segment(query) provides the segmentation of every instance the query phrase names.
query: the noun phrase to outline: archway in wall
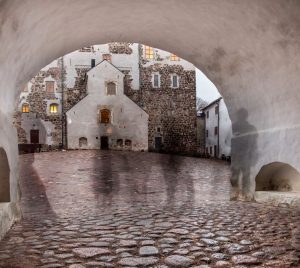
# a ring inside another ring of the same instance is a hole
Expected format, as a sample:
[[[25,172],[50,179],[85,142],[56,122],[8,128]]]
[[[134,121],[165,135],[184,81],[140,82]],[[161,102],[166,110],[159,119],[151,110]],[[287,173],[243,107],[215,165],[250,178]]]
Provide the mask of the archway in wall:
[[[48,139],[49,144],[42,144],[42,151],[61,150],[60,144],[64,144],[64,148],[72,150],[89,149],[115,149],[121,151],[146,151],[152,147],[160,146],[160,152],[199,156],[205,156],[205,144],[198,144],[197,137],[196,82],[195,66],[170,52],[134,43],[115,42],[107,44],[84,47],[72,53],[65,55],[46,66],[23,88],[17,110],[22,112],[22,102],[29,102],[30,112],[22,113],[17,123],[19,142],[23,142],[29,129],[22,130],[22,127],[40,127],[35,123],[37,119],[43,126],[44,134]],[[209,167],[208,176],[214,172],[222,172],[222,168],[226,169],[224,182],[217,183],[218,179],[214,179],[216,187],[204,195],[194,193],[192,180],[197,174],[187,175],[185,182],[182,169],[186,171],[185,159],[175,156],[159,155],[151,159],[153,166],[145,166],[145,160],[141,165],[148,180],[153,180],[157,174],[153,170],[158,169],[159,183],[150,187],[156,188],[161,184],[162,191],[154,190],[164,194],[162,203],[176,203],[182,196],[183,189],[188,187],[187,192],[191,195],[182,197],[189,202],[196,196],[198,198],[215,199],[215,192],[222,192],[217,198],[229,200],[229,190],[228,165],[224,161],[216,171]],[[113,195],[117,188],[122,190],[122,186],[117,186],[123,173],[137,172],[131,168],[130,154],[120,154],[121,170],[113,171],[117,156],[113,153],[107,151],[103,157],[101,152],[76,153],[69,153],[77,161],[79,173],[93,182],[96,199],[108,195],[101,187],[107,187],[109,194]],[[208,145],[214,149],[212,155],[216,155],[219,134],[224,135],[224,139],[228,139],[228,133],[223,133],[217,128],[220,126],[219,117],[223,117],[226,106],[218,95],[217,100],[212,99],[203,106],[206,110],[200,120],[213,120],[208,134],[214,138],[215,143]],[[29,168],[36,176],[36,184],[44,184],[43,179],[48,177],[47,170],[40,169],[48,156],[36,155]],[[52,164],[52,170],[56,170],[60,173],[62,168],[56,160],[66,157],[64,151],[61,155],[57,153],[49,154],[49,160]],[[143,189],[136,189],[140,186],[136,182],[132,187],[133,193],[128,203],[132,203],[142,193],[147,194],[147,186]],[[82,166],[90,154],[94,156],[94,163],[87,168]],[[71,184],[78,183],[76,165],[72,163],[72,175],[75,179]],[[200,135],[205,139],[205,124],[201,124]],[[202,167],[197,167],[199,178],[202,179]],[[94,177],[82,172],[91,169]],[[48,196],[44,188],[37,188],[42,191],[41,195]],[[61,210],[56,202],[47,202],[54,205],[56,209]],[[199,163],[199,158],[191,159],[190,162]],[[80,201],[85,200],[79,190]],[[104,198],[106,202],[113,203],[111,199]],[[209,118],[205,118],[208,109],[210,114]],[[103,181],[96,180],[96,173]],[[56,199],[49,192],[49,199]],[[157,142],[157,137],[161,138],[161,143]],[[30,147],[32,142],[24,142]],[[225,156],[231,156],[228,150]],[[57,190],[57,197],[62,193]],[[137,140],[136,136],[144,137]],[[179,190],[180,195],[174,194]],[[148,146],[144,146],[145,139]],[[202,92],[204,86],[200,85]],[[31,112],[35,114],[28,117]],[[146,184],[142,178],[142,184]]]
[[[262,167],[256,178],[256,188],[255,197],[256,201],[289,206],[294,206],[299,205],[300,201],[300,173],[296,169],[289,165],[285,163],[277,162],[273,162]]]
[[[3,202],[10,202],[10,169],[6,152],[5,151],[3,148],[0,148],[0,192],[0,203]]]

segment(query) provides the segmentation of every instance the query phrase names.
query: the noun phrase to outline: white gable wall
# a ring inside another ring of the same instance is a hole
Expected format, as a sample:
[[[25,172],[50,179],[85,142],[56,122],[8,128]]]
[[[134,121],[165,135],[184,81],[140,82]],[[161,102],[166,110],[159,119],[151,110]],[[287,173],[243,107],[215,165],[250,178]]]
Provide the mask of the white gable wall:
[[[110,63],[104,61],[88,72],[88,80],[87,87],[88,95],[67,112],[67,125],[68,149],[78,149],[83,147],[79,147],[79,138],[83,137],[87,138],[87,145],[83,148],[88,149],[100,149],[100,144],[101,136],[109,136],[109,148],[114,149],[122,149],[117,146],[117,140],[122,139],[124,144],[126,139],[132,141],[132,150],[138,151],[148,149],[148,114],[125,95],[123,93],[124,89],[123,80],[124,75]],[[108,125],[99,123],[99,111],[104,108],[110,110],[111,114],[111,121]],[[106,82],[115,82],[117,86],[116,95],[106,95]]]

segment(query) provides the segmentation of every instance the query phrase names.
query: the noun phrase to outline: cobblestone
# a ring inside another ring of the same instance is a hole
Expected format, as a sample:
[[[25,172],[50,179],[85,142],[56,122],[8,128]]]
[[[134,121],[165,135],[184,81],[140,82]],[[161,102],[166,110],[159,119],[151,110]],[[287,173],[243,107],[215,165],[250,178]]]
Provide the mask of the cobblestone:
[[[300,267],[299,257],[300,253],[299,210],[294,209],[266,206],[254,203],[229,201],[229,167],[224,162],[177,156],[171,156],[176,158],[176,168],[170,162],[170,156],[151,153],[84,151],[70,151],[20,156],[22,200],[23,219],[14,226],[0,243],[0,268],[65,267],[76,268],[99,267],[154,267],[158,268],[179,267]],[[171,173],[172,177],[166,175],[167,171]]]

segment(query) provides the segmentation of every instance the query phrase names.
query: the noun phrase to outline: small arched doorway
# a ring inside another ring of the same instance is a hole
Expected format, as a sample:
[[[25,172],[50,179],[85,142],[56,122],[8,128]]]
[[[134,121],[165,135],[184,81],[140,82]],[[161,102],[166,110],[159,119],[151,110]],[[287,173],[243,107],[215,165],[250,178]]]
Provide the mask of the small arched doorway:
[[[0,202],[10,202],[10,169],[8,160],[7,155],[4,149],[2,148],[0,148],[0,192]]]

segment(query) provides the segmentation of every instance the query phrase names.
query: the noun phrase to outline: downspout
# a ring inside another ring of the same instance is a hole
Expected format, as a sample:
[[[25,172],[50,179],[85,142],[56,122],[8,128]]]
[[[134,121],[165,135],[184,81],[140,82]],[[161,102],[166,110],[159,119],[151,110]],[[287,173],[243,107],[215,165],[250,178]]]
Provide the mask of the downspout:
[[[61,61],[61,82],[62,98],[62,114],[61,119],[62,135],[62,149],[64,149],[64,124],[65,120],[64,107],[64,59],[62,56]]]
[[[142,107],[144,106],[143,99],[142,85],[141,78],[141,68],[142,66],[141,61],[142,53],[141,55],[142,45],[140,44],[138,44],[138,58],[139,74],[139,103],[140,107],[144,108]]]
[[[220,102],[218,102],[218,143],[217,152],[218,154],[217,156],[219,159],[220,155],[219,156],[220,151],[219,147],[220,145]]]

